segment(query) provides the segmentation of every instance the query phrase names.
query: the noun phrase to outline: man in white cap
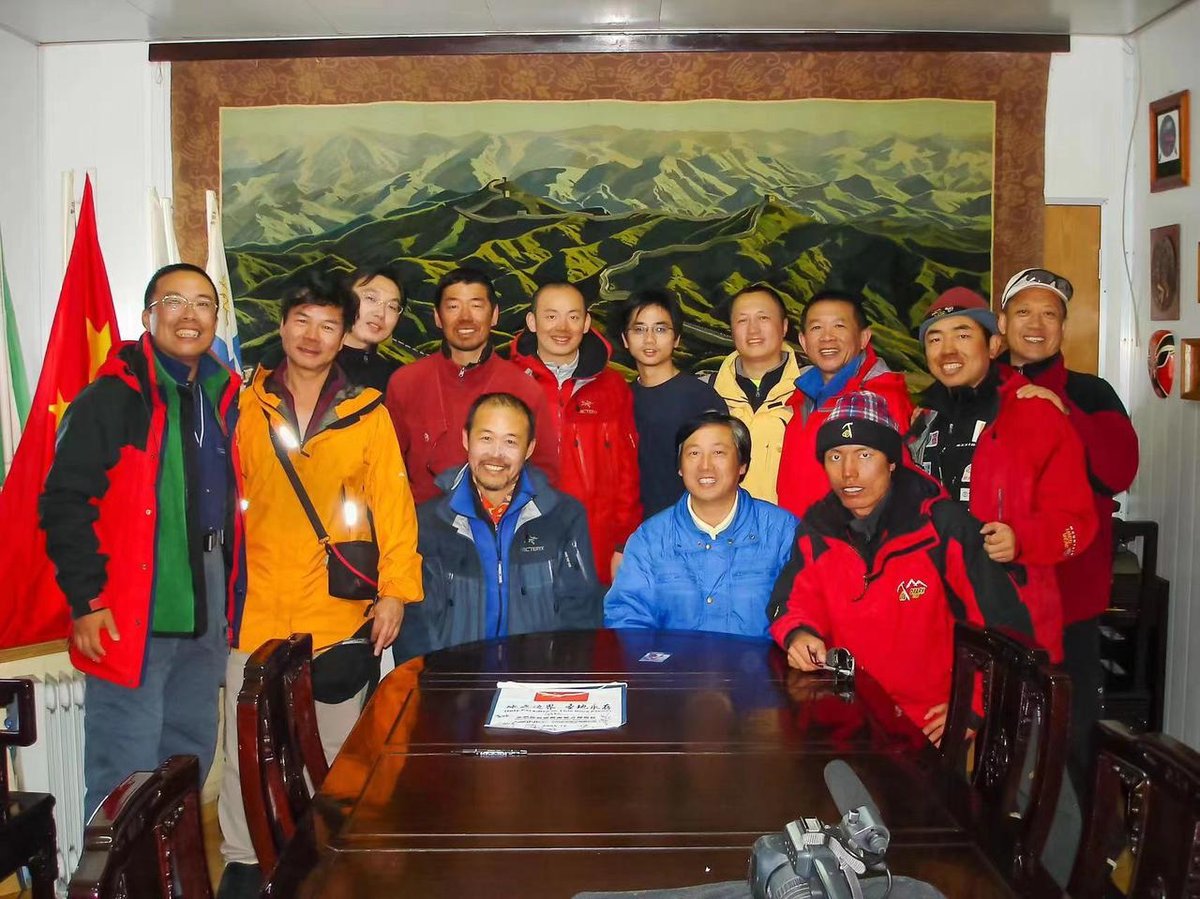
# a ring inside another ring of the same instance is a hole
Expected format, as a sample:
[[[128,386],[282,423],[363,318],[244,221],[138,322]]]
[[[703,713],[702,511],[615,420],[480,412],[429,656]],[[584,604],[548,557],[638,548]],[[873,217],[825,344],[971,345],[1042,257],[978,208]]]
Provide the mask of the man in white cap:
[[[1072,741],[1070,767],[1078,791],[1085,788],[1094,723],[1101,717],[1103,687],[1100,654],[1099,619],[1108,606],[1112,576],[1112,515],[1117,507],[1113,497],[1129,488],[1138,470],[1138,439],[1128,414],[1110,383],[1097,376],[1067,369],[1061,350],[1072,287],[1069,280],[1046,269],[1030,268],[1013,275],[1002,294],[999,328],[1009,347],[999,360],[1022,373],[1041,397],[1049,400],[1063,413],[1084,446],[1098,523],[1097,536],[1082,552],[1056,566],[1063,610],[1063,668],[1072,676]]]

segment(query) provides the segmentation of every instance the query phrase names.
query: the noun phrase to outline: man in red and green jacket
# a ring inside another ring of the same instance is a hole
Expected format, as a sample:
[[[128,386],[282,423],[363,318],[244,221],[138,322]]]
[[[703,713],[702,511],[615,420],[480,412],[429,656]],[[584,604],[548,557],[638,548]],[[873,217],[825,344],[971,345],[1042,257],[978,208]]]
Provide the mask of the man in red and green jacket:
[[[786,652],[790,666],[808,671],[823,665],[827,648],[837,645],[849,649],[859,666],[885,689],[895,704],[934,743],[940,742],[951,688],[955,620],[964,620],[1031,633],[1030,617],[1002,566],[987,557],[977,520],[947,496],[934,480],[903,462],[902,438],[881,397],[867,391],[840,396],[816,436],[815,456],[820,459],[831,490],[803,517],[790,561],[779,576],[769,610],[771,635]]]
[[[534,379],[543,391],[552,424],[559,469],[558,488],[579,500],[585,506],[598,576],[604,585],[611,584],[625,542],[642,521],[633,394],[623,377],[609,365],[612,348],[602,336],[593,331],[584,296],[573,284],[550,282],[534,293],[526,320],[528,330],[518,333],[512,342],[510,360]]]
[[[1067,369],[1061,351],[1072,285],[1066,278],[1044,269],[1026,269],[1012,276],[1002,296],[999,326],[1009,348],[999,359],[1029,379],[1040,396],[1054,404],[1078,436],[1084,447],[1098,528],[1096,537],[1082,553],[1055,566],[1063,604],[1063,667],[1072,678],[1072,773],[1081,788],[1092,755],[1091,748],[1095,722],[1101,717],[1103,672],[1100,657],[1099,619],[1110,603],[1113,558],[1112,516],[1117,507],[1113,497],[1129,488],[1137,472],[1139,457],[1138,437],[1123,405],[1110,384],[1100,377]]]
[[[55,457],[38,507],[48,553],[73,617],[70,651],[73,663],[86,674],[85,759],[86,816],[132,771],[153,769],[172,754],[198,756],[204,778],[216,749],[219,692],[229,651],[229,629],[239,626],[244,594],[243,542],[233,435],[240,381],[210,353],[217,320],[217,291],[203,269],[179,263],[157,271],[146,289],[142,339],[116,346],[94,381],[70,404],[59,430]]]
[[[1000,347],[996,319],[983,297],[961,286],[946,291],[929,309],[919,331],[934,384],[924,393],[908,442],[914,461],[943,484],[950,498],[965,505],[981,523],[986,551],[993,560],[1006,565],[1031,615],[1036,640],[1057,664],[1062,658],[1062,603],[1055,566],[1082,553],[1096,536],[1096,515],[1082,445],[1065,417],[1020,374],[991,360]]]

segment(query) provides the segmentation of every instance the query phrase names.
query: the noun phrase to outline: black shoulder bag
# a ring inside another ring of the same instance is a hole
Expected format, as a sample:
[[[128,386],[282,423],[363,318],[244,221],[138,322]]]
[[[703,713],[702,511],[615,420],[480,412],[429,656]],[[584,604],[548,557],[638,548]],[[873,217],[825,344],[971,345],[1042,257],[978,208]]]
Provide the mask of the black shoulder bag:
[[[371,541],[354,541],[332,542],[317,513],[286,451],[281,445],[268,417],[268,430],[273,448],[308,518],[317,537],[327,553],[328,590],[332,597],[350,600],[373,600],[377,597],[379,554],[372,515],[368,507],[367,513],[372,535]]]

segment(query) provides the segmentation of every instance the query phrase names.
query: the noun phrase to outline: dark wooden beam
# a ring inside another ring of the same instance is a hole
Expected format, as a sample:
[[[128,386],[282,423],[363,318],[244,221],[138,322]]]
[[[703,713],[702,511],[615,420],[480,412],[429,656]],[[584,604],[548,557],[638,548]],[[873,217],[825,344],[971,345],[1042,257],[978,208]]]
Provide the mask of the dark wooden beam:
[[[149,61],[179,62],[183,61],[431,55],[490,55],[554,53],[763,52],[1028,52],[1032,53],[1069,52],[1071,36],[1064,34],[937,32],[851,32],[813,31],[809,32],[609,32],[578,34],[525,34],[222,41],[152,43],[149,49]]]

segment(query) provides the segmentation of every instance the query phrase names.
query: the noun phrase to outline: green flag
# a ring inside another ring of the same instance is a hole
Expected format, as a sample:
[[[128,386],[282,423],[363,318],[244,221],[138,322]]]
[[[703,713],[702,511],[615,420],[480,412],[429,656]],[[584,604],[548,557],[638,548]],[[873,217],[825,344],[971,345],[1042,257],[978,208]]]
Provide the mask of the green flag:
[[[0,234],[0,304],[3,308],[0,318],[0,422],[0,484],[8,471],[29,411],[30,399],[28,383],[16,323],[16,317],[7,275],[2,238]]]

